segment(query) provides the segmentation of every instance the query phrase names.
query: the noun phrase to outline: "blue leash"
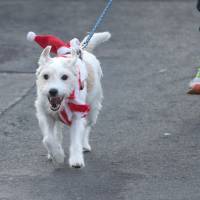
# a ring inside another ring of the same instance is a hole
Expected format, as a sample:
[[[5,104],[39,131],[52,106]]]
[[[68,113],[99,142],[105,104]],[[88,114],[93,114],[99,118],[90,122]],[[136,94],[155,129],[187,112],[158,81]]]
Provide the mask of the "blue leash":
[[[98,26],[99,26],[108,10],[111,6],[112,4],[112,0],[108,0],[107,4],[106,6],[97,20],[94,26],[88,36],[85,42],[84,42],[82,47],[83,49],[87,47],[89,42],[94,34]]]

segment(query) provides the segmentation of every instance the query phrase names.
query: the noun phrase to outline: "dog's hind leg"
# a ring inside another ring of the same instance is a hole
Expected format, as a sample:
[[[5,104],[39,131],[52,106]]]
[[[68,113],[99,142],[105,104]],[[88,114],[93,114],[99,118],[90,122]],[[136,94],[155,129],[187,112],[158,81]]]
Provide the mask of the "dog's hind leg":
[[[91,147],[89,143],[89,135],[90,137],[91,126],[87,125],[86,126],[86,127],[84,131],[83,140],[83,152],[90,152],[91,151]]]
[[[99,112],[100,112],[102,106],[101,105],[101,101],[102,97],[98,102],[95,102],[95,104],[91,105],[91,110],[88,116],[87,121],[86,127],[84,132],[83,141],[83,151],[85,152],[89,152],[91,151],[91,147],[89,142],[89,138],[91,130],[91,129],[95,124],[97,120]]]

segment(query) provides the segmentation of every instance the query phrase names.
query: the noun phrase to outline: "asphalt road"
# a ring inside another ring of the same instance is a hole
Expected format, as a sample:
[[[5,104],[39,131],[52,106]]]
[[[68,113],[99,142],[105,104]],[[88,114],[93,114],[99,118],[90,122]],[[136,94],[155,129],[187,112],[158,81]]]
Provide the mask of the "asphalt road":
[[[27,32],[31,30],[37,33],[49,33],[54,34],[66,40],[75,37],[82,38],[90,29],[105,2],[98,0],[79,0],[75,1],[63,0],[0,0],[0,93],[0,200],[144,200],[200,200],[200,96],[187,96],[188,83],[194,75],[200,62],[200,34],[198,30],[200,23],[200,14],[196,10],[196,1],[166,1],[147,1],[115,0],[112,9],[99,29],[99,31],[109,30],[112,34],[112,40],[98,48],[95,53],[101,61],[104,74],[103,85],[105,97],[101,114],[91,137],[92,152],[85,155],[86,167],[80,170],[70,169],[67,165],[60,167],[52,163],[47,162],[44,149],[41,143],[41,135],[35,116],[34,101],[35,97],[34,74],[41,49],[35,44],[27,42],[25,37]],[[65,133],[65,150],[68,154],[68,144],[69,136],[66,128]]]

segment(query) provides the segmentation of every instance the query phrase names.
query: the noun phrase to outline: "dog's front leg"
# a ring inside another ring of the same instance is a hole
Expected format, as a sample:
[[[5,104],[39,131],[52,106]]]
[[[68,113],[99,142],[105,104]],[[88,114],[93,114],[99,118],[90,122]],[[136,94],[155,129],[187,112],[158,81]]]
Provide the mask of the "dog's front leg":
[[[43,143],[48,152],[48,158],[53,158],[59,163],[63,163],[64,161],[64,156],[65,158],[64,152],[60,143],[55,135],[54,136],[55,121],[52,117],[45,115],[41,113],[39,114],[37,114],[37,115],[39,122],[40,127],[43,135]]]
[[[62,134],[63,130],[63,125],[60,121],[56,121],[55,124],[54,130],[54,134],[57,139],[62,146],[63,138],[63,132]]]
[[[70,130],[70,152],[69,163],[70,167],[79,168],[83,167],[84,166],[83,149],[82,143],[84,130],[85,128],[85,119],[83,118],[75,118],[72,120],[72,124]]]

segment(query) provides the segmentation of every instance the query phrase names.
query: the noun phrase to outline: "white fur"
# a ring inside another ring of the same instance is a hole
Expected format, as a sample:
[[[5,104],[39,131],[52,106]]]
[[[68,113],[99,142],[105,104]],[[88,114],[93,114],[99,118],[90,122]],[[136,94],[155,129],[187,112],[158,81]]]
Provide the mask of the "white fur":
[[[87,48],[85,49],[89,52],[92,52],[96,47],[102,43],[106,42],[107,41],[111,38],[111,34],[108,32],[103,32],[101,33],[95,33],[92,37],[88,44]],[[82,46],[83,44],[87,39],[88,36],[86,36],[81,43]]]
[[[90,92],[86,92],[86,103],[90,104],[91,110],[86,118],[81,118],[76,115],[73,116],[72,124],[70,128],[70,134],[69,163],[70,167],[82,167],[85,165],[84,162],[83,151],[91,151],[91,147],[89,143],[89,137],[91,128],[96,122],[101,106],[103,95],[101,84],[102,73],[100,64],[96,57],[92,54],[86,51],[82,51],[82,55],[83,61],[78,58],[74,51],[70,57],[65,58],[61,57],[50,58],[50,47],[46,47],[43,51],[38,62],[39,66],[36,73],[37,97],[35,103],[36,109],[36,113],[42,133],[43,137],[43,143],[46,149],[47,149],[48,159],[55,159],[59,163],[63,163],[65,156],[62,146],[62,132],[61,123],[58,116],[58,111],[52,111],[50,108],[50,104],[48,100],[49,90],[55,87],[58,91],[59,96],[69,96],[73,90],[78,76],[77,63],[83,62],[87,63],[92,66],[94,73],[94,81],[92,89]],[[96,46],[101,43],[100,40],[104,38],[99,32],[99,40],[97,36],[95,41],[90,45]],[[60,77],[64,74],[68,75],[68,79],[64,82]],[[47,80],[44,79],[44,74],[49,74],[49,79]],[[87,84],[87,80],[85,80],[85,85]]]

